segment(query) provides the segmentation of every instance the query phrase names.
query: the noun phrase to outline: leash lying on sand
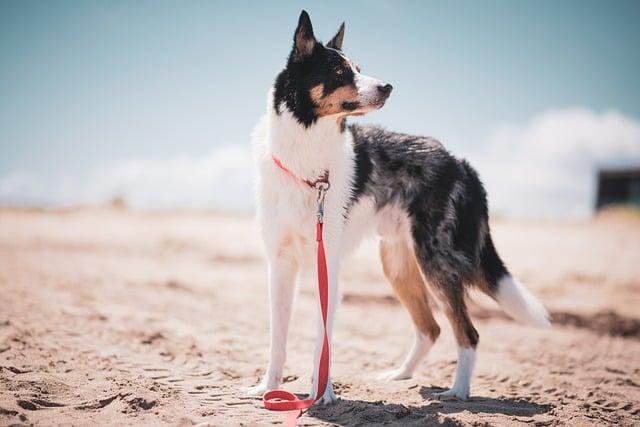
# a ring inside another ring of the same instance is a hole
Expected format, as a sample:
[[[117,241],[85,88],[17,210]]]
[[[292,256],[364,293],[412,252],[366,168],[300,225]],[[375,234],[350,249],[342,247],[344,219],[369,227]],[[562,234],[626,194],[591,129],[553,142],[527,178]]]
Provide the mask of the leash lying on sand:
[[[323,340],[320,358],[318,364],[318,382],[315,398],[300,399],[295,394],[280,389],[267,391],[263,396],[264,407],[269,410],[276,411],[290,411],[285,420],[285,426],[292,427],[297,425],[297,420],[305,409],[309,408],[324,395],[328,381],[330,353],[330,347],[327,332],[328,290],[328,279],[327,266],[323,238],[324,201],[327,190],[330,188],[328,171],[319,179],[313,182],[299,178],[286,168],[282,164],[276,157],[272,156],[276,165],[286,173],[299,181],[304,183],[318,191],[316,233],[317,253],[318,289],[323,325]]]

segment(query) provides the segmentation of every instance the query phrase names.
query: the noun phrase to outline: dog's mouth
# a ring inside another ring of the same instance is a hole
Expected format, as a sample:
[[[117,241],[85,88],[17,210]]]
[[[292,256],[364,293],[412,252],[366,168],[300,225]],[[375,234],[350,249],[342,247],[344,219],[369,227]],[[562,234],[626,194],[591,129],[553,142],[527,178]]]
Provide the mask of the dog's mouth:
[[[346,112],[350,115],[362,115],[372,111],[377,110],[381,108],[385,105],[388,95],[374,100],[365,102],[359,101],[351,102],[353,101],[346,101],[341,104],[342,110]]]
[[[386,96],[372,103],[371,105],[373,108],[374,109],[379,109],[383,107],[389,97],[387,94]]]

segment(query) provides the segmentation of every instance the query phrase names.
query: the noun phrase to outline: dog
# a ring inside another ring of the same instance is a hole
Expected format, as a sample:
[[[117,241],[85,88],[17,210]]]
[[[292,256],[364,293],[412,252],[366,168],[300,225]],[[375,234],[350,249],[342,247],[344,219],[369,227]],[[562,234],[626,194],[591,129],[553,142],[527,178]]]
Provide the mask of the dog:
[[[270,356],[265,376],[258,385],[249,389],[250,395],[261,395],[268,390],[278,388],[282,382],[288,329],[296,279],[300,269],[315,269],[315,228],[317,192],[312,187],[324,177],[330,183],[324,206],[324,240],[327,264],[329,295],[327,330],[330,342],[339,294],[340,261],[354,249],[366,234],[378,233],[384,274],[413,321],[415,332],[413,346],[400,367],[379,376],[385,380],[409,379],[441,333],[431,310],[432,302],[441,308],[452,327],[458,347],[457,369],[453,386],[435,397],[468,399],[479,336],[469,316],[465,301],[467,290],[473,286],[491,296],[511,317],[530,325],[547,326],[549,322],[546,309],[528,290],[511,276],[495,249],[490,233],[486,193],[476,171],[464,160],[454,157],[436,139],[391,132],[379,127],[346,123],[347,117],[365,114],[383,107],[393,89],[391,84],[362,74],[360,67],[343,53],[344,23],[326,46],[315,38],[309,14],[302,10],[293,39],[293,46],[283,71],[278,75],[268,96],[267,111],[254,130],[253,141],[257,170],[257,214],[267,255],[270,304]],[[323,396],[317,396],[318,372],[313,375],[311,395],[321,403],[332,403],[336,398],[330,380]],[[316,368],[323,339],[323,323],[319,320],[315,357]]]

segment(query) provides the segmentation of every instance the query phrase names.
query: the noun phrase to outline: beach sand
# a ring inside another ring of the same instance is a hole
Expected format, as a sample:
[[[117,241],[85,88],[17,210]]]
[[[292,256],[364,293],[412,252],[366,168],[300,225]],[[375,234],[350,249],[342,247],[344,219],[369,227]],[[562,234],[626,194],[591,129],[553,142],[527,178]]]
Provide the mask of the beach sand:
[[[57,211],[0,209],[0,424],[71,425],[262,425],[281,422],[284,415],[263,410],[260,399],[246,397],[242,388],[256,384],[264,372],[268,351],[268,302],[264,259],[257,230],[252,217],[204,213],[133,213],[125,209],[82,208]],[[344,297],[338,312],[333,349],[333,374],[339,403],[313,408],[300,419],[300,425],[440,424],[447,425],[640,425],[640,219],[632,214],[610,213],[591,220],[546,222],[497,220],[492,223],[495,244],[511,271],[545,302],[554,320],[553,328],[541,330],[523,326],[508,319],[488,297],[473,295],[472,317],[480,335],[477,364],[469,402],[435,400],[432,394],[450,385],[455,370],[456,346],[442,313],[436,316],[444,332],[412,380],[380,383],[374,379],[380,371],[399,366],[412,340],[411,322],[382,275],[375,240],[367,241],[345,266],[341,284]],[[315,281],[309,278],[300,283],[290,334],[285,389],[301,393],[309,391],[316,315]]]

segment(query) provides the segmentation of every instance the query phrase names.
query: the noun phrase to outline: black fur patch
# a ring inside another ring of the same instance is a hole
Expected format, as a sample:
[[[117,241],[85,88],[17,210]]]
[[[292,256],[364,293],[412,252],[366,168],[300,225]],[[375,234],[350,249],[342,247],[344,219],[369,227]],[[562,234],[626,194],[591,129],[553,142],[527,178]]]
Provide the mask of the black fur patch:
[[[356,156],[355,173],[355,177],[352,189],[352,200],[355,201],[361,196],[365,189],[366,184],[369,180],[373,169],[373,166],[367,145],[362,140],[354,141],[354,151]]]

